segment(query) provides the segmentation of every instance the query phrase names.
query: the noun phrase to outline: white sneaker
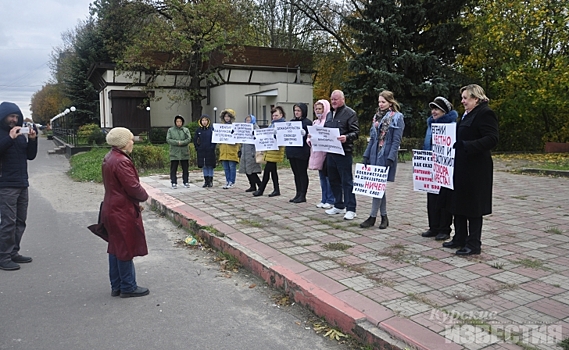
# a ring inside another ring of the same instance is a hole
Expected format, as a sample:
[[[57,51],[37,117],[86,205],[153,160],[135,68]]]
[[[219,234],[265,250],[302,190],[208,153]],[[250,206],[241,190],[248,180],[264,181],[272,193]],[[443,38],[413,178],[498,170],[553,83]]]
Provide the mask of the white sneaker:
[[[328,209],[333,208],[333,205],[328,203],[324,203],[326,204],[323,204],[321,208],[324,209]]]
[[[326,203],[322,203],[322,202],[318,204],[315,206],[318,208],[323,208],[325,204]]]
[[[177,189],[177,184],[173,183],[172,184],[172,189]]]
[[[229,182],[227,186],[227,189],[233,188],[234,187],[234,183],[230,182]]]
[[[333,215],[338,214],[345,213],[345,209],[339,209],[335,207],[332,207],[332,208],[325,211],[325,213],[329,215]]]
[[[223,186],[222,185],[222,189],[228,189],[229,188],[228,185],[229,187],[229,182],[225,182],[227,183]]]
[[[344,216],[344,220],[352,220],[357,217],[357,214],[355,212],[351,211],[347,211],[345,215]]]
[[[186,188],[190,188],[190,184],[188,183],[184,183],[184,187]]]

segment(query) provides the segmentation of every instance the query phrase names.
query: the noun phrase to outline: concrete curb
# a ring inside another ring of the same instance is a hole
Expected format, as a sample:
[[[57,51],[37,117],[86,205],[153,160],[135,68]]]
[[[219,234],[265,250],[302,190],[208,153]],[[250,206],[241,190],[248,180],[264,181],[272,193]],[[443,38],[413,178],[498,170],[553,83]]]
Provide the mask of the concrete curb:
[[[245,268],[263,279],[271,286],[282,289],[298,303],[306,307],[319,317],[323,317],[328,323],[351,335],[378,350],[402,350],[411,347],[415,349],[433,349],[417,342],[399,331],[388,322],[383,322],[394,317],[388,309],[377,310],[382,307],[354,292],[348,291],[346,297],[351,300],[358,299],[363,309],[360,311],[346,302],[303,277],[300,273],[311,274],[312,270],[277,251],[258,242],[240,233],[214,235],[200,227],[210,225],[217,229],[225,224],[212,224],[187,210],[189,208],[186,204],[143,183],[150,197],[148,201],[154,209],[187,228],[199,236],[211,246],[218,250],[236,257]],[[244,245],[252,247],[259,246],[257,251],[250,249]],[[452,345],[447,349],[461,349],[450,344],[444,345]],[[233,231],[230,227],[225,225],[228,231]]]

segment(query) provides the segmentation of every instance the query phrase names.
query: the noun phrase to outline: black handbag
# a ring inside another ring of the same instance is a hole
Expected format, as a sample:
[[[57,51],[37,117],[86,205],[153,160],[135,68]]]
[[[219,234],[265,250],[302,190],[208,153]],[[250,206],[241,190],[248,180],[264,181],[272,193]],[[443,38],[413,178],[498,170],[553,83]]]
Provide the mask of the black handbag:
[[[107,242],[108,242],[108,233],[106,229],[101,221],[101,212],[103,204],[103,202],[101,202],[100,209],[98,217],[98,223],[96,224],[91,225],[87,227],[90,231],[101,238]]]

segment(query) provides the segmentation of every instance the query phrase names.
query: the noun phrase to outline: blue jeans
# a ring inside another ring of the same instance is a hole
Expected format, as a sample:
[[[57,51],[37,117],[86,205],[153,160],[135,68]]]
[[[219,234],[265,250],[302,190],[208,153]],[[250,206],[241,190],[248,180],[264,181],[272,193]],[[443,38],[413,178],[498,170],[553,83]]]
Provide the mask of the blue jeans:
[[[352,193],[353,188],[352,159],[352,153],[343,156],[339,154],[327,153],[327,168],[329,181],[335,200],[334,206],[339,209],[345,209],[348,211],[356,212],[356,199],[355,194]]]
[[[317,171],[319,172],[320,184],[322,192],[321,203],[325,203],[333,205],[335,201],[330,184],[328,177],[326,176],[324,171],[322,170]]]
[[[235,183],[236,179],[236,168],[237,162],[233,161],[225,160],[221,160],[224,169],[226,180],[226,181],[231,183]]]
[[[211,166],[203,166],[203,174],[204,176],[208,176],[213,177],[214,173],[214,168]]]
[[[110,279],[111,287],[114,292],[119,290],[124,293],[128,293],[132,292],[137,289],[135,270],[134,264],[132,260],[126,261],[119,260],[115,255],[109,253],[109,275]]]
[[[8,262],[13,257],[17,255],[20,249],[20,244],[26,225],[28,202],[28,187],[14,188],[5,187],[0,189],[0,262]]]

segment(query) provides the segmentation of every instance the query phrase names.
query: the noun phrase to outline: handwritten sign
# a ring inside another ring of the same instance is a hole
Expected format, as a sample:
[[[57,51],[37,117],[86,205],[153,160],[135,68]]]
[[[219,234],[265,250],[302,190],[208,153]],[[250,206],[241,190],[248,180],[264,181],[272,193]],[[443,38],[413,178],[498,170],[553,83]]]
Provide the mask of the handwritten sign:
[[[338,139],[340,135],[338,128],[329,128],[321,126],[308,126],[308,130],[310,135],[310,139],[313,151],[321,151],[325,152],[338,154],[345,155],[344,150],[341,143]]]
[[[256,151],[278,150],[278,147],[275,136],[275,129],[271,128],[266,128],[264,129],[258,129],[254,130],[255,138],[254,142]]]
[[[235,144],[235,142],[232,133],[233,128],[233,124],[228,124],[214,123],[213,126],[212,139],[212,143]]]
[[[421,150],[413,149],[413,157],[412,161],[413,165],[413,182],[414,190],[417,191],[438,194],[441,186],[433,182],[433,160],[432,151]]]
[[[277,146],[298,146],[302,147],[304,142],[303,141],[303,137],[301,133],[302,129],[302,122],[298,121],[290,122],[275,123],[274,125],[277,131]]]
[[[453,178],[454,166],[455,150],[453,146],[456,141],[456,124],[452,123],[450,124],[432,124],[432,141],[433,163],[433,181],[443,187],[453,189]]]
[[[233,134],[234,142],[244,144],[254,144],[253,124],[249,123],[233,123]]]
[[[387,180],[389,168],[387,167],[370,165],[366,166],[360,163],[356,163],[355,168],[355,172],[353,180],[353,193],[372,197],[381,198],[384,196]]]

